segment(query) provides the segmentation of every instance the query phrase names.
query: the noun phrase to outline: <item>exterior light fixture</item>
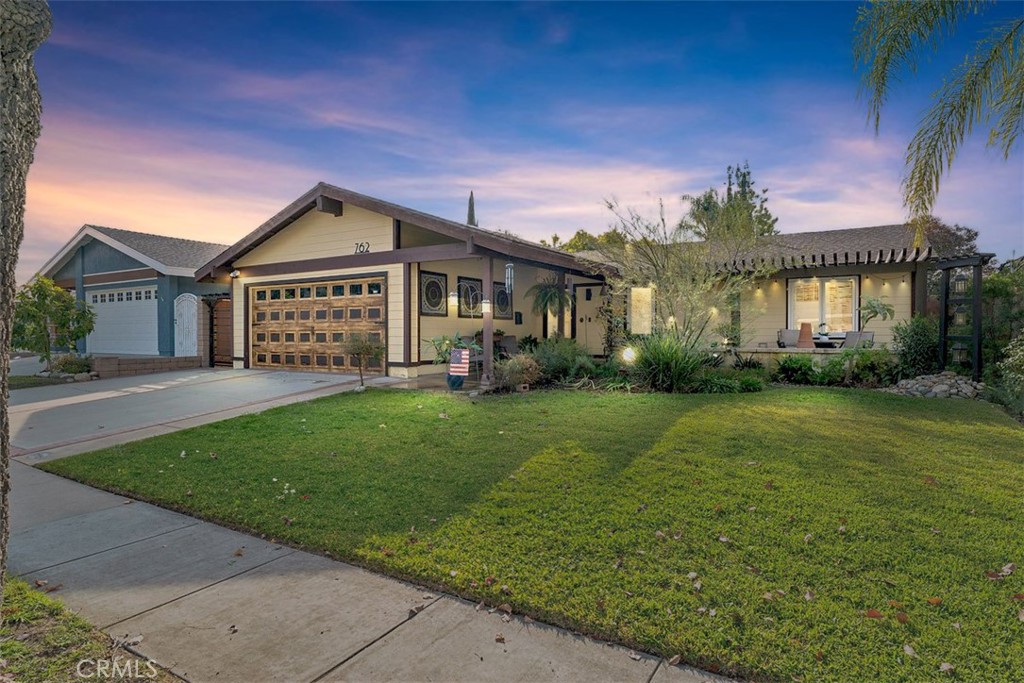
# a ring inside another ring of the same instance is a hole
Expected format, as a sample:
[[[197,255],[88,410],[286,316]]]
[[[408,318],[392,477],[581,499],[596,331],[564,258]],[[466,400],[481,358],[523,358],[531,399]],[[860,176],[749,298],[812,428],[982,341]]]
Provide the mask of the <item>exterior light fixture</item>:
[[[487,299],[483,299],[481,303],[481,309],[483,314],[488,314],[492,313],[492,304],[491,300]]]
[[[230,278],[236,279],[241,276],[240,275],[240,271],[236,269],[230,272],[229,275]]]
[[[966,365],[968,358],[968,350],[966,345],[962,343],[955,343],[951,349],[952,358],[954,362],[961,365]]]
[[[458,305],[458,295],[455,291],[451,291],[448,296],[448,301],[450,306],[454,307]]]
[[[967,325],[967,313],[965,307],[961,306],[957,306],[954,311],[953,322],[954,326],[963,326]]]
[[[958,295],[962,295],[966,293],[967,287],[968,277],[962,273],[960,273],[953,278],[952,287],[953,292]]]
[[[622,358],[624,362],[631,364],[636,361],[636,350],[632,347],[625,347],[622,352]]]

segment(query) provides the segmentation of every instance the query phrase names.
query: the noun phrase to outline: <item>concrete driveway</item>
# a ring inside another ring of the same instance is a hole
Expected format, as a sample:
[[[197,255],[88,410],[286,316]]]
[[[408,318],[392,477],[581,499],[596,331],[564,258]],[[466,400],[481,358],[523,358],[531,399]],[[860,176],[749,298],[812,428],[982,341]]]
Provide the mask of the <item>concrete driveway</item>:
[[[11,438],[14,456],[29,463],[70,455],[173,431],[350,389],[358,385],[358,378],[350,375],[203,368],[165,373],[54,385],[11,392]],[[386,385],[396,380],[375,376],[367,384]]]

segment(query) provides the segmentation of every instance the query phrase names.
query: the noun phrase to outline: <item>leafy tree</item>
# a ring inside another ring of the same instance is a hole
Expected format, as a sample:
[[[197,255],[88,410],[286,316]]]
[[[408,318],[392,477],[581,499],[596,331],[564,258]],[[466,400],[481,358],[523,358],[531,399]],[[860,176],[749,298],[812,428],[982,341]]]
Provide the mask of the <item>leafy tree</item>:
[[[942,173],[950,168],[961,145],[976,125],[989,126],[988,145],[998,147],[1008,159],[1024,123],[1024,15],[995,25],[938,90],[907,150],[905,174],[902,183],[904,202],[913,220],[921,220],[931,212]],[[933,0],[916,2],[872,2],[860,9],[856,23],[855,58],[862,71],[863,90],[867,92],[869,116],[878,132],[882,106],[888,97],[891,82],[896,81],[904,71],[915,72],[924,50],[937,50],[943,37],[954,32],[965,19],[979,13],[992,3],[972,0]],[[923,234],[923,227],[918,227],[918,242]]]
[[[40,129],[41,104],[37,78],[33,63],[33,53],[49,35],[52,25],[52,16],[46,3],[40,0],[25,0],[20,2],[0,1],[0,171],[0,309],[0,605],[2,601],[10,524],[9,499],[10,424],[8,418],[8,383],[16,278],[15,273],[19,249],[24,233],[24,213],[27,177]]]
[[[379,362],[385,356],[385,346],[380,342],[372,340],[360,334],[351,334],[343,346],[344,352],[357,359],[360,382],[360,386],[364,386],[364,370],[368,368],[371,362]]]
[[[533,298],[532,310],[535,315],[544,315],[548,313],[559,316],[572,305],[570,293],[558,281],[554,276],[532,285],[526,292],[526,296]],[[560,328],[557,334],[561,334]]]
[[[613,229],[598,235],[594,235],[580,228],[569,240],[561,244],[561,249],[571,253],[575,253],[598,250],[604,245],[624,244],[625,237],[618,231]]]
[[[77,300],[75,296],[44,277],[38,277],[18,291],[15,299],[13,329],[13,347],[35,352],[44,360],[49,370],[54,348],[72,348],[76,341],[88,335],[94,327],[95,314],[87,304]]]
[[[731,232],[742,229],[751,231],[756,238],[776,234],[777,220],[767,208],[767,189],[757,190],[748,163],[727,167],[727,180],[724,194],[712,187],[700,195],[684,195],[682,199],[690,204],[686,218],[697,236],[702,239],[708,239],[716,228],[726,225]]]
[[[756,235],[751,214],[735,210],[736,204],[711,216],[702,216],[703,225],[693,219],[693,203],[697,198],[690,198],[684,217],[675,223],[667,220],[663,201],[658,201],[656,215],[652,216],[633,207],[623,208],[613,201],[605,202],[615,218],[614,228],[625,238],[621,243],[601,246],[600,251],[616,272],[607,279],[613,296],[625,296],[632,286],[651,287],[657,331],[669,332],[679,337],[688,349],[708,343],[715,328],[746,289],[755,281],[769,276],[774,269],[766,263],[750,263],[748,269],[740,271],[723,265],[750,256],[765,247],[765,238]]]
[[[927,215],[919,219],[918,226],[923,232],[934,251],[943,257],[948,257],[972,254],[978,251],[977,243],[978,231],[968,227],[955,224],[951,226],[935,216]]]
[[[550,240],[541,238],[540,244],[554,248],[560,248],[561,238],[557,234],[553,234]]]

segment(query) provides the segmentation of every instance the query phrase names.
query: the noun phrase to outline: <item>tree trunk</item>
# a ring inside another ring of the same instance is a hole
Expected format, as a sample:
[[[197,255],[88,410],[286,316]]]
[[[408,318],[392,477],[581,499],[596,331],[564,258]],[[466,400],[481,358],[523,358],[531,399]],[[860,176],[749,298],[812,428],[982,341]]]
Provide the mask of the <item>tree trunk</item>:
[[[27,174],[34,155],[35,144],[40,132],[40,98],[32,55],[51,31],[51,12],[44,0],[0,0],[0,309],[0,604],[2,604],[9,532],[9,506],[10,426],[8,413],[10,357],[14,302],[16,290],[15,270],[24,231],[24,216]]]

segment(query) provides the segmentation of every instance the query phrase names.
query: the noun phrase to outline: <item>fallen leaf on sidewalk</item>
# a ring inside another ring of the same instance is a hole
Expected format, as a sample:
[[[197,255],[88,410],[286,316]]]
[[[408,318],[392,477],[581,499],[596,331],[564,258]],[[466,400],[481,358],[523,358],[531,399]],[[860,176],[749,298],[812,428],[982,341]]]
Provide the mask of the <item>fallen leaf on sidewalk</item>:
[[[242,557],[244,554],[244,546],[243,546],[234,551],[233,555],[237,557]]]
[[[60,590],[63,586],[63,584],[58,584],[51,586],[47,586],[44,590],[45,593],[51,593]]]
[[[228,631],[229,629],[229,633],[234,634],[238,632],[240,630],[234,625],[230,625]]]
[[[667,662],[669,666],[675,666],[679,664],[681,660],[681,655],[676,654],[670,658]]]
[[[45,580],[38,579],[34,582],[36,587],[41,587],[46,586],[49,582]]]
[[[424,609],[425,609],[425,605],[417,605],[410,609],[408,615],[410,619],[415,616]]]
[[[642,658],[638,653],[631,651],[627,654],[632,660],[636,661],[640,661]]]
[[[130,499],[127,499],[123,501],[123,504],[126,505],[132,504],[134,501]]]
[[[506,613],[510,614],[512,613],[512,609],[509,603],[502,603],[497,609]]]
[[[495,637],[495,642],[500,643],[505,643],[505,639],[504,634],[499,632]]]

